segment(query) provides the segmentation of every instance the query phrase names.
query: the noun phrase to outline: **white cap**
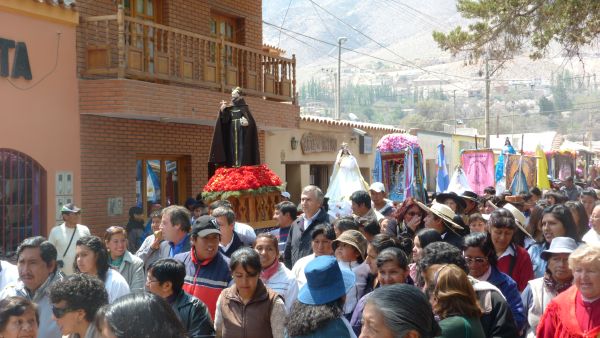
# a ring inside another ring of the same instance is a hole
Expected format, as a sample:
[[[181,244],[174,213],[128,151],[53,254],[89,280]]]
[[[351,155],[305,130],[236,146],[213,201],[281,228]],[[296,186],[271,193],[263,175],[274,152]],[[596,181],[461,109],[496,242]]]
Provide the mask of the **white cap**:
[[[371,190],[377,192],[385,192],[385,187],[383,183],[379,182],[375,182],[370,186],[369,190]]]
[[[290,193],[286,191],[282,191],[281,194],[281,196],[286,198],[288,199],[292,198],[291,197]]]

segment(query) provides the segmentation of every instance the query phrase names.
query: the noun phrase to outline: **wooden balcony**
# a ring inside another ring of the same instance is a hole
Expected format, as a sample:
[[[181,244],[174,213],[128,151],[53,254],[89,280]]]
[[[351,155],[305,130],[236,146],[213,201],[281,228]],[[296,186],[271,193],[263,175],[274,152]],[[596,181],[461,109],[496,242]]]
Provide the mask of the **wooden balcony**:
[[[120,8],[116,14],[82,18],[80,26],[80,38],[84,62],[82,72],[83,78],[124,78],[178,85],[199,87],[229,92],[233,87],[240,86],[250,95],[276,101],[297,103],[296,92],[296,61],[293,55],[291,59],[271,55],[260,50],[198,34],[127,16]]]

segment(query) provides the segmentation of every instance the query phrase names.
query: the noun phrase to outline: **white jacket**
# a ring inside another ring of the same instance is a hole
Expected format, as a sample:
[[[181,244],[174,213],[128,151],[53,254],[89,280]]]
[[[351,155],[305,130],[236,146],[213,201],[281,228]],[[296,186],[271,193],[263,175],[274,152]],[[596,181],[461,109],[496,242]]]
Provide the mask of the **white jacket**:
[[[283,263],[279,262],[279,267],[277,272],[267,280],[263,281],[266,286],[277,293],[283,297],[286,309],[289,314],[292,304],[296,301],[298,294],[298,286],[295,275],[286,267]]]

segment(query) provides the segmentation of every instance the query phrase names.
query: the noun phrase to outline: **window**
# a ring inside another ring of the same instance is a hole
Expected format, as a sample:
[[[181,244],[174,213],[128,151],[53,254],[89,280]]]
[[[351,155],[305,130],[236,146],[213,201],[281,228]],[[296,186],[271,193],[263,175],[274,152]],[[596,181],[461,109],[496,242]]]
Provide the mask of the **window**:
[[[29,156],[14,150],[0,148],[0,240],[2,244],[0,255],[5,257],[12,256],[23,239],[36,235],[40,235],[45,232],[46,224],[46,172],[43,167]]]
[[[183,157],[172,156],[149,156],[145,157],[138,157],[137,161],[136,186],[136,205],[143,208],[146,214],[153,204],[159,204],[163,207],[183,203],[186,197],[185,184],[185,162]]]

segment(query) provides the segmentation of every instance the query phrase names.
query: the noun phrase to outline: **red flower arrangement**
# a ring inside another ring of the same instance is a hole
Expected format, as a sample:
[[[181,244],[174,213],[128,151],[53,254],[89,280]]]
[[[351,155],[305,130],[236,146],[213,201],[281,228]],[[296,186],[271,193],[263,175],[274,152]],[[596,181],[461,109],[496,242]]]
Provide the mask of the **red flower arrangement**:
[[[282,185],[281,179],[265,165],[263,164],[256,166],[245,166],[234,168],[227,168],[225,167],[217,169],[215,173],[210,179],[203,189],[203,193],[209,193],[231,191],[240,191],[249,190],[251,191],[266,187],[273,187],[277,189]],[[267,189],[271,191],[276,189]]]

